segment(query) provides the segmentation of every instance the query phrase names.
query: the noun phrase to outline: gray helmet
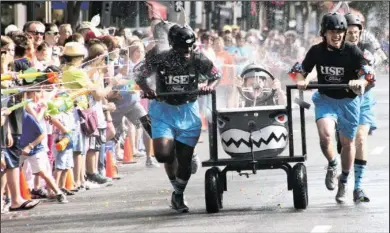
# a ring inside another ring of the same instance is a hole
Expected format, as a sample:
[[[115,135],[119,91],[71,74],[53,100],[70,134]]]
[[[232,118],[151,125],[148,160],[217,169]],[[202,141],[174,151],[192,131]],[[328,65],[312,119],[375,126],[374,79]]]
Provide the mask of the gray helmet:
[[[256,77],[254,76],[261,77],[265,77],[270,76],[265,72],[265,68],[260,65],[253,63],[251,63],[244,67],[243,71],[241,73],[241,78]]]
[[[362,22],[359,16],[351,13],[346,14],[345,16],[348,26],[352,26],[353,25],[358,26],[361,31],[363,27],[362,24]]]

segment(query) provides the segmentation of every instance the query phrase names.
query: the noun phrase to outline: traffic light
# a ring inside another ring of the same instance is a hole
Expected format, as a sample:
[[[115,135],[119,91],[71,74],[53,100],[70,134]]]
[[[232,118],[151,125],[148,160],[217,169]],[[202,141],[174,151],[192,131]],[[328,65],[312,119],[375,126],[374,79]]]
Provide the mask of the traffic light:
[[[110,25],[111,20],[111,16],[112,2],[108,1],[104,1],[103,3],[102,1],[102,26],[105,27],[109,27]]]

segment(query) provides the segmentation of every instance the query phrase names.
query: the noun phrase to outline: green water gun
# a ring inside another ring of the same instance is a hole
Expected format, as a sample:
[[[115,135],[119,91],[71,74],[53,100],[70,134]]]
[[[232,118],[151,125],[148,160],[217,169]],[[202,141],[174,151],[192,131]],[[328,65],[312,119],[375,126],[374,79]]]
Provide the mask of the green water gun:
[[[73,108],[74,106],[74,100],[79,96],[87,94],[91,91],[89,90],[80,90],[66,96],[61,96],[56,98],[51,101],[48,101],[46,115],[56,115],[62,112],[66,112]]]
[[[9,94],[15,94],[20,93],[24,91],[22,88],[14,88],[12,89],[1,89],[1,93],[2,95]]]
[[[17,109],[24,107],[25,105],[33,101],[31,99],[27,99],[23,101],[8,108],[7,107],[7,111],[11,112],[16,110]],[[4,113],[1,114],[4,115]]]
[[[73,108],[74,104],[73,103],[73,99],[69,97],[60,97],[52,100],[47,103],[47,107],[46,114],[49,115],[56,115],[62,112],[66,112]]]

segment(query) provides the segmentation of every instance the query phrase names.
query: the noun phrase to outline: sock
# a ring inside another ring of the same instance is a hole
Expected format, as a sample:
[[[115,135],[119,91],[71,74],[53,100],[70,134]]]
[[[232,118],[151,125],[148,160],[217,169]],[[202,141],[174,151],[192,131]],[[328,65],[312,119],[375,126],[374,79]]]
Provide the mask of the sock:
[[[354,167],[355,181],[354,190],[362,188],[361,187],[362,180],[364,173],[364,171],[366,167],[367,161],[363,160],[355,159],[354,163]]]
[[[183,194],[188,182],[189,181],[185,181],[177,177],[176,178],[176,183],[175,194]]]
[[[342,171],[341,175],[340,176],[340,181],[345,184],[347,183],[348,175],[349,175],[349,171],[345,172],[347,171]]]
[[[172,186],[174,189],[175,191],[176,189],[176,178],[174,175],[173,177],[169,177],[170,183],[171,181]]]
[[[337,161],[334,157],[334,159],[328,162],[328,166],[335,168],[337,167]]]

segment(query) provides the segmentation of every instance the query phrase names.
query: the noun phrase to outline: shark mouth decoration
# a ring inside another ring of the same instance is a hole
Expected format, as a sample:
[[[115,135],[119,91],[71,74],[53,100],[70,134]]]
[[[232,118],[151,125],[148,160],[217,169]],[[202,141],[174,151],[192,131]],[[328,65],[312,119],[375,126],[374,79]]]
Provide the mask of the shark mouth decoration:
[[[272,125],[263,128],[260,130],[252,132],[253,144],[253,152],[274,149],[283,149],[287,146],[288,134],[287,129],[283,126]],[[249,132],[237,129],[231,129],[226,131],[221,134],[222,145],[224,150],[228,153],[240,154],[243,153],[251,153],[250,136]]]

